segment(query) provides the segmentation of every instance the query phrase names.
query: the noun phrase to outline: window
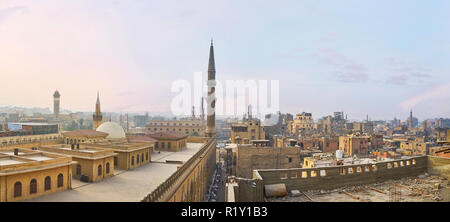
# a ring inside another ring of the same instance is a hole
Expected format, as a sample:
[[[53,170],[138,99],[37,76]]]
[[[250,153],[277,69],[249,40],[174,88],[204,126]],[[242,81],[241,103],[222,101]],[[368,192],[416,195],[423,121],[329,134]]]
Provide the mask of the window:
[[[44,181],[44,191],[46,191],[51,189],[51,180],[50,176],[47,176]]]
[[[289,164],[290,163],[292,162],[292,158],[290,156],[288,159]]]
[[[118,158],[116,155],[114,158],[114,166],[117,166],[118,164]]]
[[[141,157],[141,162],[144,162],[144,154],[142,152]]]
[[[101,176],[102,174],[102,167],[100,164],[98,167],[98,176]]]
[[[82,169],[80,164],[78,164],[76,168],[76,176],[80,177],[82,172]]]
[[[131,165],[134,165],[134,156],[132,156],[131,161]]]
[[[150,159],[148,158],[149,156],[147,151],[146,154],[146,160]]]
[[[16,182],[14,185],[14,197],[20,197],[22,193],[22,186],[21,182]]]
[[[171,148],[171,142],[168,142],[168,148]]]
[[[140,161],[139,154],[137,154],[136,158],[136,162],[138,165]]]
[[[165,143],[163,142],[161,142],[161,148],[164,149],[165,147]]]
[[[109,174],[110,172],[110,165],[108,161],[106,164],[106,174]]]
[[[30,194],[38,193],[37,192],[37,181],[36,179],[32,179],[30,182]]]
[[[155,144],[155,148],[159,148],[159,142],[156,142]]]
[[[63,175],[61,174],[59,174],[57,178],[57,187],[63,187]]]

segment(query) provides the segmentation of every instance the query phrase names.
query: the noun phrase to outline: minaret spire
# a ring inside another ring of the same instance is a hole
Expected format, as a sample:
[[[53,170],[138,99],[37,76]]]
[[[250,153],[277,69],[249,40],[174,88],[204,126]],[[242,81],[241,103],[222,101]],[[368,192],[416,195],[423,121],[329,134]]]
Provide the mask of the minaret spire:
[[[97,93],[97,99],[95,109],[95,113],[93,115],[93,129],[96,130],[98,126],[100,126],[102,122],[102,115],[100,105],[99,94],[99,90]]]
[[[216,83],[215,80],[215,76],[216,70],[215,69],[214,52],[213,41],[211,38],[211,43],[209,56],[208,71],[208,78],[207,85],[208,89],[207,106],[207,121],[206,136],[210,138],[215,138],[215,87]]]

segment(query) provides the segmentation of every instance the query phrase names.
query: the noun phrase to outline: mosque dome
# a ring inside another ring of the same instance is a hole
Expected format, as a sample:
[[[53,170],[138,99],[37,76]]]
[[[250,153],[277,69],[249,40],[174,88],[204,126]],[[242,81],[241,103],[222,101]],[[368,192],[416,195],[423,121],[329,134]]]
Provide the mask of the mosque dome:
[[[106,139],[122,139],[126,138],[125,132],[124,131],[122,127],[118,124],[114,122],[103,122],[96,130],[96,131],[105,132],[103,133],[108,133],[108,137],[107,135]]]

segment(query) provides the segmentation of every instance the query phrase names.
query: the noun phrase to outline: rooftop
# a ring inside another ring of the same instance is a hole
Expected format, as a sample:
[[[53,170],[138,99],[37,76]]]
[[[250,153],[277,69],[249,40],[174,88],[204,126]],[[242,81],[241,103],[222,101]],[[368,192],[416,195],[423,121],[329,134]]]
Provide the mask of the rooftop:
[[[148,164],[132,169],[124,171],[115,170],[115,176],[107,178],[101,181],[94,183],[84,183],[77,180],[73,180],[74,184],[73,189],[50,194],[27,200],[25,202],[114,202],[133,202],[140,201],[174,173],[180,165],[176,162],[185,162],[195,154],[203,145],[203,143],[187,143],[187,148],[178,152],[153,152],[151,156],[152,161]]]

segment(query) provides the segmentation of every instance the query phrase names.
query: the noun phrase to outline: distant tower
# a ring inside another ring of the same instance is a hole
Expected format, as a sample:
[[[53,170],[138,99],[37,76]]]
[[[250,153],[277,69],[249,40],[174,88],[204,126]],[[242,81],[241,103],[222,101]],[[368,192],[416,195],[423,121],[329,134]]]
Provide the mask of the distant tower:
[[[215,78],[215,74],[216,72],[215,67],[214,54],[213,41],[211,40],[208,69],[208,80],[207,84],[208,90],[207,105],[208,103],[207,112],[207,121],[206,136],[211,138],[215,138],[216,135],[215,130],[215,84],[216,86]]]
[[[192,106],[192,114],[191,118],[194,119],[195,119],[195,106]]]
[[[60,106],[60,95],[58,91],[56,90],[53,95],[54,101],[54,113],[55,119],[58,119],[59,118]]]
[[[413,127],[413,119],[412,108],[410,111],[409,124],[409,128],[412,129]]]
[[[97,93],[97,98],[95,112],[93,115],[93,129],[95,130],[101,125],[102,121],[102,114],[100,108],[99,93]]]
[[[204,120],[204,97],[201,97],[201,114],[200,118],[203,123]]]
[[[248,114],[248,119],[251,120],[252,120],[252,107],[250,103],[248,106],[248,112],[247,116]]]

